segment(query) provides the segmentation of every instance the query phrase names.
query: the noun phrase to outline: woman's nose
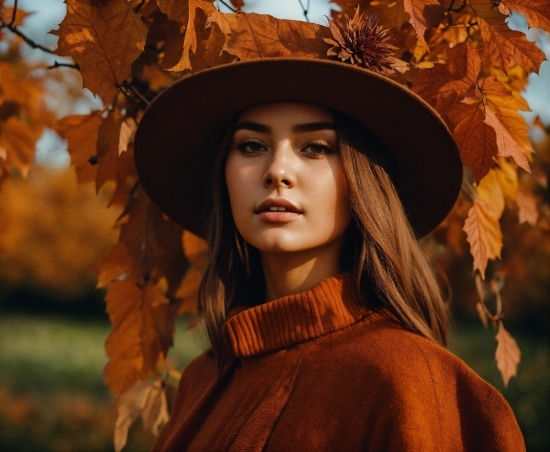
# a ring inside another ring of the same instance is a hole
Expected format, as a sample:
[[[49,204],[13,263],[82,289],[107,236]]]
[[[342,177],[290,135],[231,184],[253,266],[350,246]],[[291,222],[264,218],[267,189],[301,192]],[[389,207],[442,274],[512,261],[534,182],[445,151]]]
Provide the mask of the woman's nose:
[[[295,154],[289,142],[286,140],[281,142],[273,152],[263,177],[263,185],[267,188],[278,188],[283,187],[290,188],[295,185],[295,173],[294,169],[295,161]]]

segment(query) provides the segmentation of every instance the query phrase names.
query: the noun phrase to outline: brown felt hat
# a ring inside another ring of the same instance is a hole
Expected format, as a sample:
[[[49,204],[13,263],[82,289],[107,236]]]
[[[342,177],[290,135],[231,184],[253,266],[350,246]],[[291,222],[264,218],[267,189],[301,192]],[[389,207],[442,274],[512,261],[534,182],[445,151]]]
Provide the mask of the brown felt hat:
[[[418,237],[424,235],[438,225],[452,208],[460,189],[462,178],[462,167],[457,147],[442,118],[424,101],[408,89],[383,75],[348,64],[327,60],[288,58],[265,58],[229,64],[202,71],[176,82],[157,97],[144,113],[137,130],[135,140],[135,162],[140,180],[147,194],[167,215],[190,231],[204,237],[204,218],[211,204],[211,173],[228,121],[238,113],[254,105],[271,102],[291,101],[317,104],[347,115],[365,127],[383,144],[395,164],[393,179],[411,224]]]

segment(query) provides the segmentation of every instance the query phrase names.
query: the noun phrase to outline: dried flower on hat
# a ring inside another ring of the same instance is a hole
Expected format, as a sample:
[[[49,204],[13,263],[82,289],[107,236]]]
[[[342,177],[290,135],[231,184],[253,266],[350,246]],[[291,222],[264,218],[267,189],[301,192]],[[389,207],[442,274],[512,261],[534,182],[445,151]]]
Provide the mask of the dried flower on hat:
[[[390,36],[387,34],[388,30],[378,25],[378,14],[365,17],[364,13],[360,15],[358,7],[352,20],[345,14],[346,24],[342,24],[329,18],[329,26],[334,39],[329,39],[325,38],[324,41],[333,46],[327,52],[327,56],[335,56],[344,62],[348,61],[350,63],[364,68],[381,72],[385,69],[391,69],[391,54],[397,48],[389,43]]]

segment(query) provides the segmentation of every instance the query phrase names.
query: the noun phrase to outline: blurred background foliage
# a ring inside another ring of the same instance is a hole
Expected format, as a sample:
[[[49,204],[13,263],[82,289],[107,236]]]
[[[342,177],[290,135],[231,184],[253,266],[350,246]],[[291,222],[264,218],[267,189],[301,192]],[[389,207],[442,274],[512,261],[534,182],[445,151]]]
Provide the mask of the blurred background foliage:
[[[104,310],[103,291],[95,289],[97,270],[101,258],[117,239],[114,224],[120,211],[106,207],[112,188],[107,184],[98,195],[92,186],[77,186],[74,169],[69,169],[65,144],[47,130],[36,163],[25,177],[15,174],[0,187],[0,451],[86,451],[113,450],[112,436],[116,417],[113,401],[103,381],[102,370],[107,360],[102,346],[111,328]],[[525,223],[520,225],[516,216],[508,214],[502,218],[502,229],[506,230],[502,261],[490,264],[488,278],[499,272],[503,279],[502,296],[504,301],[507,327],[518,341],[523,354],[517,375],[505,389],[494,361],[494,330],[482,327],[476,312],[478,297],[472,276],[471,258],[467,252],[439,245],[437,231],[424,242],[425,247],[449,279],[454,324],[450,339],[450,348],[484,378],[500,390],[511,404],[525,436],[529,451],[547,451],[550,444],[550,224],[535,228]],[[32,52],[22,56],[19,47],[0,46],[0,59],[31,73],[42,81],[46,90],[46,108],[58,117],[88,109],[96,101],[82,94],[78,73],[71,71],[48,71]],[[180,369],[205,346],[205,338],[199,330],[187,328],[190,318],[181,318],[177,325],[176,344],[170,355],[175,367]],[[540,159],[546,162],[546,177],[550,172],[550,118],[541,116],[543,122],[533,129],[534,146]],[[147,450],[155,439],[138,424],[131,428],[126,450]],[[547,75],[546,85],[550,92],[550,73],[547,62],[541,72]],[[549,201],[550,193],[547,187],[540,195]]]

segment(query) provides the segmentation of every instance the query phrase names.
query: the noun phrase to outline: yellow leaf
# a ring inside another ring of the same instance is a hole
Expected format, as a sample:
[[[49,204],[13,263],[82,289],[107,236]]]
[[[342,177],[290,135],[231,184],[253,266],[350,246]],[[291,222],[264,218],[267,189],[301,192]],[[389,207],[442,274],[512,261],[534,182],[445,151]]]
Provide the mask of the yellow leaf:
[[[500,219],[504,209],[505,205],[504,195],[497,176],[497,169],[493,167],[477,186],[476,190],[478,198],[486,202],[493,208],[497,219]]]
[[[169,420],[168,405],[165,390],[161,381],[156,381],[147,398],[147,401],[141,413],[143,421],[144,428],[151,431],[154,435],[158,435],[161,426]]]
[[[516,341],[504,327],[502,321],[500,321],[496,338],[498,344],[496,351],[495,358],[497,362],[497,368],[499,369],[505,385],[507,387],[510,378],[517,375],[517,367],[521,360],[521,352]]]
[[[473,264],[474,270],[479,270],[482,278],[485,279],[485,272],[489,258],[490,259],[500,258],[502,246],[502,234],[499,222],[491,206],[484,201],[476,198],[469,212],[463,228],[467,235],[467,239],[470,245],[470,250],[474,260]]]
[[[67,8],[67,14],[58,30],[51,32],[59,37],[58,47],[55,53],[61,56],[71,56],[80,67],[84,87],[88,87],[93,94],[98,94],[109,104],[113,99],[123,81],[130,75],[132,64],[143,51],[147,32],[147,28],[141,20],[140,16],[134,13],[129,3],[125,0],[96,1],[92,0],[66,0]]]
[[[537,203],[538,205],[537,199],[533,195],[533,194],[524,189],[517,191],[517,203],[519,210],[519,220],[520,224],[526,222],[533,226],[537,226],[538,219],[539,215],[538,208]]]
[[[500,186],[504,197],[507,202],[515,202],[518,188],[518,181],[517,168],[515,164],[505,158],[499,158],[497,161],[497,165],[495,169],[495,173],[498,183]]]

